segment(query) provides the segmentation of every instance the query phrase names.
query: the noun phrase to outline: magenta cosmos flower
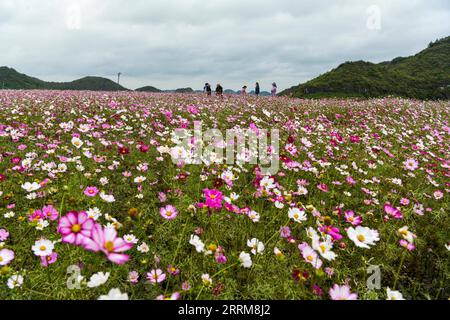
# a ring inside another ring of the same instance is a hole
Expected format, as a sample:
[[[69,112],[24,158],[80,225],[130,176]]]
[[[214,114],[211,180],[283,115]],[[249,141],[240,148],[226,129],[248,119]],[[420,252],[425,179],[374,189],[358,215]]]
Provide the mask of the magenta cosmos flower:
[[[357,300],[357,294],[355,293],[351,293],[350,288],[348,285],[338,286],[340,285],[335,284],[334,285],[329,291],[330,298],[333,300]]]
[[[354,211],[350,210],[351,211],[346,211],[345,214],[346,221],[354,226],[357,226],[361,224],[362,220],[362,218],[354,213]]]
[[[53,221],[57,219],[59,215],[58,211],[51,205],[47,206],[45,206],[42,208],[42,212],[43,216]]]
[[[58,233],[62,234],[62,241],[66,243],[77,245],[81,245],[84,239],[90,237],[92,229],[94,225],[94,220],[88,217],[87,213],[83,211],[79,212],[72,211],[70,212],[59,220],[58,229]]]
[[[96,187],[88,186],[90,187],[88,187],[84,190],[84,194],[89,197],[93,197],[97,195],[99,191]]]
[[[205,203],[209,208],[216,209],[220,209],[222,206],[223,195],[221,191],[215,189],[209,190],[211,189],[204,189],[203,192],[204,192],[204,196],[206,200]]]
[[[50,255],[46,256],[42,256],[40,257],[41,261],[41,265],[44,267],[48,267],[51,264],[55,263],[57,260],[58,254],[56,252],[52,252]]]
[[[387,203],[384,205],[384,209],[386,213],[392,216],[397,219],[402,219],[403,217],[403,216],[400,210]]]
[[[129,259],[129,255],[121,253],[126,251],[133,247],[133,243],[127,243],[123,238],[117,237],[117,231],[113,228],[103,228],[100,224],[95,224],[92,229],[91,238],[84,238],[83,244],[85,249],[95,252],[99,251],[104,252],[109,260],[117,264],[125,264]]]
[[[167,205],[167,206],[160,208],[160,213],[163,218],[168,220],[172,220],[176,218],[178,213],[175,207],[171,205]]]

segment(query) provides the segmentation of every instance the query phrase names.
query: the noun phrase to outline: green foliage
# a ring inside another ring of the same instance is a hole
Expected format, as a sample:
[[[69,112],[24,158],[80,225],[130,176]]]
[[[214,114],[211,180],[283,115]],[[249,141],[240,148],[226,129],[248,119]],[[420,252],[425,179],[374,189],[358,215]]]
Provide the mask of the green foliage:
[[[86,77],[70,82],[48,82],[22,74],[11,68],[5,67],[0,67],[0,89],[37,89],[60,90],[79,90],[102,91],[126,91],[127,89],[108,79],[100,77],[91,77],[93,76]]]
[[[333,70],[303,84],[298,85],[284,91],[281,95],[310,98],[339,97],[379,97],[391,95],[421,99],[450,99],[450,36],[430,44],[428,48],[413,56],[404,58],[398,57],[391,61],[375,64],[363,61],[347,62]]]
[[[150,92],[157,93],[162,92],[162,91],[152,86],[146,86],[139,88],[134,91],[145,92]]]

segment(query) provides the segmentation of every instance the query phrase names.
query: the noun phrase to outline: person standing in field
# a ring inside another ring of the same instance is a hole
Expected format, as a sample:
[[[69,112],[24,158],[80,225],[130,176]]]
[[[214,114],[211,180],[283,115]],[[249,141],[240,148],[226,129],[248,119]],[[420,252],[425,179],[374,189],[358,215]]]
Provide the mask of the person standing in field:
[[[277,91],[277,86],[275,82],[272,84],[272,89],[271,91],[272,97],[276,97]]]
[[[218,96],[222,98],[223,98],[223,87],[219,84],[217,84],[216,89],[216,96]]]
[[[243,85],[245,86],[242,87],[241,94],[245,95],[248,93],[246,92],[247,86]]]
[[[211,96],[212,91],[211,87],[209,83],[205,83],[204,92],[206,92],[207,96]]]
[[[258,82],[256,82],[255,89],[255,95],[258,96],[259,96],[260,92],[260,87]]]

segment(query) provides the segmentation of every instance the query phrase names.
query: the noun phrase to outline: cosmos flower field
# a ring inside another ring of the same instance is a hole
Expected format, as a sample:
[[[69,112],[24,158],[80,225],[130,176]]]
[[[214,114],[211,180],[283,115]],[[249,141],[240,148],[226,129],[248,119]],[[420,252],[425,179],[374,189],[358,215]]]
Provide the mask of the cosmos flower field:
[[[231,96],[206,98],[202,95],[44,91],[0,91],[0,299],[202,299],[449,299],[450,102],[426,102],[393,98],[364,100],[304,100]],[[200,120],[205,128],[226,129],[279,130],[279,169],[274,175],[264,175],[258,165],[247,163],[245,155],[237,155],[234,165],[208,161],[198,164],[173,160],[174,143],[173,132],[178,128],[190,128]]]

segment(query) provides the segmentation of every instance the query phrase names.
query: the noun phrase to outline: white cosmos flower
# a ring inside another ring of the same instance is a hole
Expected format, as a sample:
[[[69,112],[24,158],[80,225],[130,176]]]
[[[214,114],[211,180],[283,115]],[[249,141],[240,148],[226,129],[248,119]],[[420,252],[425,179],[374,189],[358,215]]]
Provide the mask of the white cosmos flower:
[[[288,212],[288,216],[296,222],[300,223],[307,220],[307,217],[304,210],[303,209],[301,210],[298,208],[290,208]]]
[[[303,186],[299,186],[298,189],[298,191],[297,191],[299,195],[304,195],[308,194],[308,190]]]
[[[115,197],[112,195],[106,195],[103,191],[100,193],[100,197],[105,201],[109,203],[115,202]]]
[[[40,184],[36,182],[30,183],[31,182],[27,182],[20,186],[28,192],[32,192],[37,190],[41,188],[41,186]]]
[[[76,137],[73,137],[71,141],[72,145],[76,147],[78,149],[83,145],[83,141]]]
[[[260,220],[260,214],[257,212],[252,210],[248,213],[248,217],[254,222],[259,222]]]
[[[44,256],[48,256],[53,252],[54,246],[53,242],[49,240],[43,238],[39,240],[35,242],[36,243],[32,246],[32,250],[33,250],[35,255],[40,257]]]
[[[145,253],[149,252],[149,248],[147,244],[144,241],[142,244],[137,247],[137,250],[141,253]]]
[[[127,293],[121,293],[121,292],[119,289],[115,288],[112,289],[111,289],[107,295],[102,295],[97,299],[100,300],[128,300],[128,296]]]
[[[260,186],[265,188],[266,190],[275,188],[274,179],[267,176],[264,176],[260,182]]]
[[[230,198],[233,202],[234,201],[238,200],[240,196],[237,194],[233,192],[233,193],[230,194]]]
[[[448,244],[445,245],[445,246],[448,251],[450,251],[450,243]]]
[[[128,243],[132,243],[134,244],[138,243],[138,239],[132,234],[128,234],[123,237],[124,241]]]
[[[405,300],[401,292],[392,290],[388,287],[387,290],[387,300]]]
[[[137,176],[134,180],[135,183],[141,183],[145,181],[146,179],[146,177],[140,176],[138,178]]]
[[[204,284],[204,285],[208,286],[212,285],[212,280],[209,274],[203,274],[201,277],[202,281]]]
[[[250,268],[252,266],[252,262],[250,254],[249,254],[245,252],[241,252],[239,256],[239,259],[241,263],[244,268]]]
[[[94,219],[92,220],[97,220],[102,214],[99,208],[95,207],[93,208],[91,208],[87,211],[86,212],[88,215],[88,217]]]
[[[110,274],[109,272],[103,273],[104,272],[99,272],[97,273],[92,275],[90,279],[87,284],[88,287],[90,288],[94,288],[102,285],[107,282],[108,278],[109,278]]]
[[[24,279],[22,275],[13,275],[7,280],[7,284],[8,288],[13,289],[17,287],[21,287],[23,283]]]
[[[196,250],[196,251],[200,253],[204,251],[205,244],[204,246],[204,244],[197,235],[191,235],[189,243],[194,246],[195,246]]]
[[[347,233],[350,239],[354,242],[357,247],[366,248],[370,248],[370,245],[374,245],[375,243],[376,242],[380,240],[378,231],[377,230],[373,230],[367,227],[358,226],[355,228],[352,227],[348,228]]]
[[[325,235],[324,240],[323,242],[319,237],[313,237],[312,240],[312,248],[318,252],[325,259],[331,261],[335,259],[337,255],[333,252],[331,251],[333,247],[333,243],[332,238],[330,235]]]
[[[252,239],[247,241],[247,246],[251,248],[252,248],[251,253],[255,255],[258,254],[263,254],[265,247],[263,243],[257,239],[255,238]]]

